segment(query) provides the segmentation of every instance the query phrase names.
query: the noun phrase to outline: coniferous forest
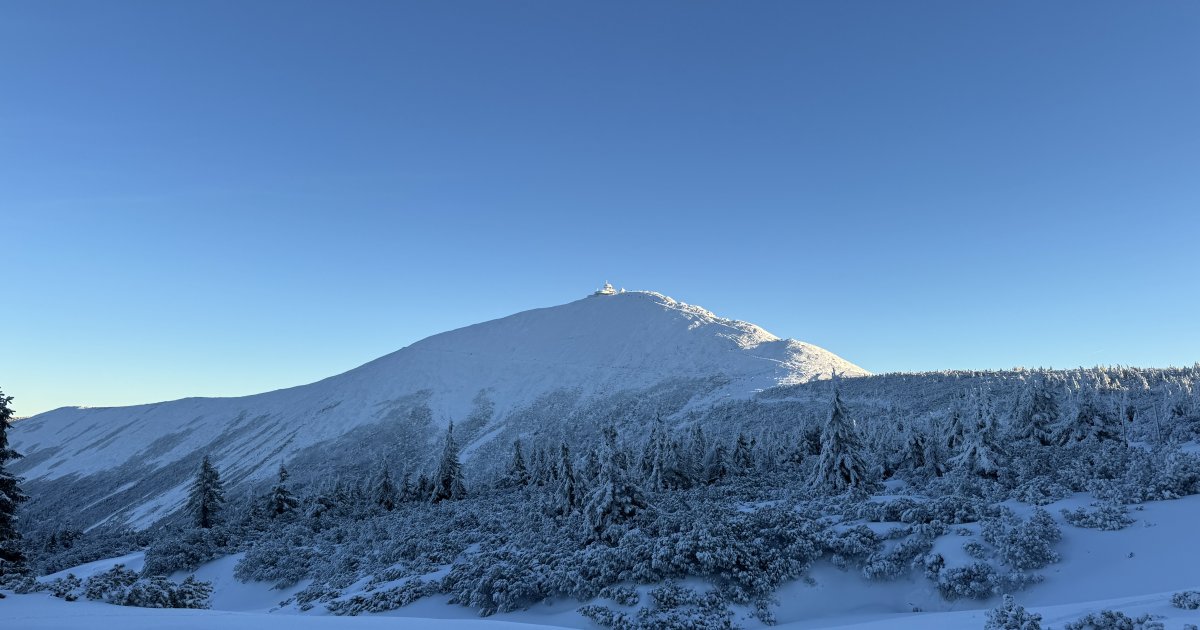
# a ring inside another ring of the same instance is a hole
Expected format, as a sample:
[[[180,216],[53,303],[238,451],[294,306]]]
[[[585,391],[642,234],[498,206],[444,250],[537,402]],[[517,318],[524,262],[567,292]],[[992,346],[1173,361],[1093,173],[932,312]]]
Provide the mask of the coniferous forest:
[[[1077,528],[1120,530],[1141,505],[1200,493],[1200,366],[1178,369],[1099,368],[1063,371],[951,372],[840,378],[771,390],[700,413],[664,408],[634,422],[604,423],[577,440],[516,439],[500,463],[473,469],[450,423],[437,450],[425,461],[380,459],[369,473],[314,477],[283,463],[271,481],[236,494],[223,487],[222,471],[206,457],[197,468],[183,509],[146,530],[103,526],[82,530],[39,517],[36,496],[25,504],[15,477],[0,466],[0,545],[6,582],[18,591],[48,590],[61,596],[149,606],[204,606],[208,586],[195,580],[170,581],[216,558],[243,553],[234,573],[239,580],[305,586],[282,603],[306,611],[319,607],[337,616],[387,611],[436,595],[486,616],[552,601],[579,601],[580,613],[603,627],[736,627],[739,612],[771,624],[780,586],[804,578],[813,565],[824,562],[872,581],[925,580],[947,601],[984,600],[1023,592],[1060,561],[1059,545]],[[39,582],[33,577],[137,550],[146,550],[143,570],[114,569],[86,580]],[[994,613],[1002,629],[1023,614],[1009,598]],[[1083,495],[1089,503],[1072,509],[1055,509],[1052,504]],[[0,439],[0,465],[18,456]]]

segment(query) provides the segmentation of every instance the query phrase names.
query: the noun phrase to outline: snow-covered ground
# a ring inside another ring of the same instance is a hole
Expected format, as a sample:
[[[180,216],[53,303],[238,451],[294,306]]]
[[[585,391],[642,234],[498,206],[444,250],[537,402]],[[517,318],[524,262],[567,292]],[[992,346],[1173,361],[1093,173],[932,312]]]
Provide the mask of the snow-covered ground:
[[[12,596],[0,601],[0,618],[5,627],[26,630],[162,630],[268,630],[279,628],[290,630],[368,630],[377,629],[482,630],[537,630],[541,628],[581,628],[542,623],[537,612],[518,613],[505,620],[470,618],[448,619],[382,616],[337,617],[333,616],[293,615],[215,610],[165,610],[123,607],[84,601],[68,603],[46,594]],[[1161,617],[1166,630],[1177,630],[1200,622],[1200,611],[1181,610],[1170,605],[1171,591],[1144,595],[1030,608],[1043,616],[1043,628],[1058,628],[1090,612],[1106,609],[1120,610],[1133,617],[1148,613]],[[862,630],[953,630],[982,627],[986,619],[986,610],[972,609],[952,612],[886,615],[870,621],[859,621],[835,617],[820,620],[783,623],[777,626],[781,630],[829,629]]]
[[[1015,595],[1018,603],[1044,616],[1043,626],[1058,627],[1089,612],[1110,608],[1135,616],[1146,613],[1163,616],[1166,628],[1183,628],[1185,623],[1200,623],[1200,612],[1172,608],[1169,596],[1178,591],[1200,589],[1200,546],[1193,543],[1200,516],[1200,495],[1177,500],[1148,503],[1129,512],[1136,522],[1121,531],[1099,531],[1062,524],[1064,538],[1057,548],[1064,559],[1044,569],[1045,581]],[[303,584],[284,592],[263,584],[239,584],[232,575],[238,556],[229,556],[200,567],[196,577],[214,582],[213,611],[168,611],[128,608],[82,601],[64,602],[46,594],[10,595],[0,602],[0,619],[16,623],[4,627],[36,629],[181,628],[325,629],[386,627],[393,628],[586,628],[595,626],[574,611],[582,604],[568,600],[539,604],[527,610],[480,619],[468,608],[446,604],[442,598],[427,598],[405,608],[378,615],[339,617],[322,614],[319,607],[308,614],[278,604]],[[996,603],[967,600],[947,602],[938,596],[932,583],[922,578],[879,583],[867,581],[857,573],[822,564],[811,571],[812,583],[797,581],[779,590],[778,627],[793,630],[828,628],[889,629],[982,628],[987,610]],[[138,553],[75,567],[69,571],[82,579],[119,563],[137,569],[143,559]],[[1053,512],[1087,503],[1088,497],[1080,495],[1047,507]],[[747,628],[762,625],[741,615],[736,621]],[[942,547],[957,546],[952,536]],[[52,579],[67,574],[62,572],[43,579]]]

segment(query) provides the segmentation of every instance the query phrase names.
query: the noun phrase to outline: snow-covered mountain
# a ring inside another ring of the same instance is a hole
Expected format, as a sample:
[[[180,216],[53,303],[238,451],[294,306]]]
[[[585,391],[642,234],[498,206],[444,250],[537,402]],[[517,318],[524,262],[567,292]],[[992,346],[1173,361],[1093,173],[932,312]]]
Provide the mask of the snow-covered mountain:
[[[811,344],[776,337],[754,324],[720,318],[707,311],[650,291],[594,295],[565,305],[534,310],[436,335],[342,374],[312,384],[240,398],[193,398],[131,407],[58,409],[15,423],[11,435],[15,447],[27,456],[15,466],[49,515],[73,518],[83,528],[113,518],[147,526],[181,506],[187,482],[199,459],[209,454],[231,484],[244,485],[267,479],[282,461],[310,477],[370,468],[385,460],[394,468],[417,470],[426,465],[432,445],[452,420],[468,461],[496,454],[516,436],[576,436],[592,432],[600,421],[643,420],[651,413],[674,416],[768,388],[826,378],[834,371],[850,376],[867,375],[863,369]]]

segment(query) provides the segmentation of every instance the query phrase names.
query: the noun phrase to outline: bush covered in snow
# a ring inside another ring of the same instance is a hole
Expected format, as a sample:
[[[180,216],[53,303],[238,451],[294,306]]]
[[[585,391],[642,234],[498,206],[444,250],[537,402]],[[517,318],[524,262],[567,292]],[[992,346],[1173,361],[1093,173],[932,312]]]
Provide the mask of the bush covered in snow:
[[[983,630],[1041,630],[1041,614],[1029,613],[1024,607],[1017,605],[1012,595],[1005,595],[1001,604],[987,613],[987,620]]]
[[[1100,503],[1095,505],[1094,510],[1081,507],[1074,510],[1062,510],[1062,515],[1067,522],[1075,526],[1110,531],[1120,530],[1132,524],[1135,520],[1128,516],[1125,506],[1113,503]]]
[[[939,572],[937,580],[937,587],[942,596],[949,600],[954,600],[962,598],[977,599],[985,599],[994,595],[1000,583],[1000,578],[994,568],[989,564],[982,562],[975,562],[965,566],[946,569]]]
[[[692,630],[700,628],[718,630],[736,628],[724,599],[713,592],[702,594],[669,582],[650,591],[650,605],[642,608],[635,613],[616,611],[603,606],[591,605],[580,608],[579,612],[600,626],[617,630]]]
[[[1039,569],[1060,559],[1059,554],[1052,547],[1062,539],[1061,531],[1048,512],[1039,508],[1027,520],[1023,520],[1006,510],[999,518],[990,518],[982,521],[981,532],[984,540],[995,547],[999,559],[1008,566],[1017,570]]]
[[[48,583],[47,588],[53,596],[68,601],[75,601],[79,595],[78,591],[82,586],[81,580],[72,573],[69,573],[65,576]]]
[[[427,583],[419,579],[413,579],[399,586],[383,590],[374,591],[368,594],[355,595],[346,599],[337,599],[327,602],[326,607],[333,615],[356,615],[364,613],[374,613],[392,610],[408,605],[423,597],[438,592],[437,583]]]
[[[181,530],[173,530],[157,539],[146,551],[143,575],[166,575],[180,571],[193,571],[202,564],[213,559],[236,551],[236,545],[229,529],[219,527],[210,529],[188,528]]]
[[[1145,614],[1133,619],[1121,611],[1107,610],[1094,613],[1090,613],[1084,617],[1065,625],[1066,630],[1164,630],[1164,625],[1149,614]]]
[[[609,586],[600,591],[599,596],[603,598],[609,599],[622,606],[636,606],[640,600],[640,595],[636,589],[624,586]]]
[[[116,564],[111,569],[95,574],[86,581],[84,595],[88,600],[96,600],[119,605],[123,604],[130,587],[139,580],[139,573],[126,568],[123,564]]]
[[[1171,602],[1174,607],[1183,609],[1192,610],[1200,609],[1200,591],[1184,591],[1172,594]]]
[[[108,570],[94,574],[85,583],[72,574],[45,584],[42,588],[67,601],[75,601],[80,597],[117,605],[153,608],[208,608],[212,590],[212,583],[197,581],[192,575],[178,584],[161,575],[142,576],[118,563]]]

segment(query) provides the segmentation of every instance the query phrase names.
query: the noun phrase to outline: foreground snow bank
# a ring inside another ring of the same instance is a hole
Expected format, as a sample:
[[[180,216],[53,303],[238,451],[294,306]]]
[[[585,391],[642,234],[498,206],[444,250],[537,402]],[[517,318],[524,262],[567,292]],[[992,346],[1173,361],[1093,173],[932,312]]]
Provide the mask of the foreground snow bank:
[[[24,630],[158,630],[165,628],[176,630],[271,630],[277,628],[291,630],[339,630],[352,628],[356,630],[388,629],[471,630],[532,630],[556,628],[551,626],[476,619],[460,620],[384,617],[347,617],[283,615],[206,610],[154,609],[115,606],[87,601],[65,602],[47,594],[15,595],[6,593],[6,598],[0,601],[0,620],[5,628],[17,628]]]
[[[371,630],[375,629],[484,630],[551,630],[565,627],[521,622],[484,619],[439,619],[386,616],[339,617],[202,610],[172,610],[129,608],[83,601],[68,603],[45,594],[13,595],[6,593],[6,599],[0,601],[0,618],[6,627],[28,630],[177,630],[271,630],[277,628],[291,630]],[[1119,610],[1133,616],[1149,613],[1160,618],[1166,630],[1179,630],[1200,621],[1200,610],[1183,610],[1170,606],[1171,592],[1149,595],[1035,608],[1029,610],[1043,615],[1043,627],[1058,628],[1088,613],[1106,609]],[[871,621],[846,624],[847,619],[830,618],[781,624],[779,630],[837,629],[846,630],[953,630],[984,627],[987,610],[966,610],[949,612],[887,615]],[[532,620],[537,615],[526,613]]]

